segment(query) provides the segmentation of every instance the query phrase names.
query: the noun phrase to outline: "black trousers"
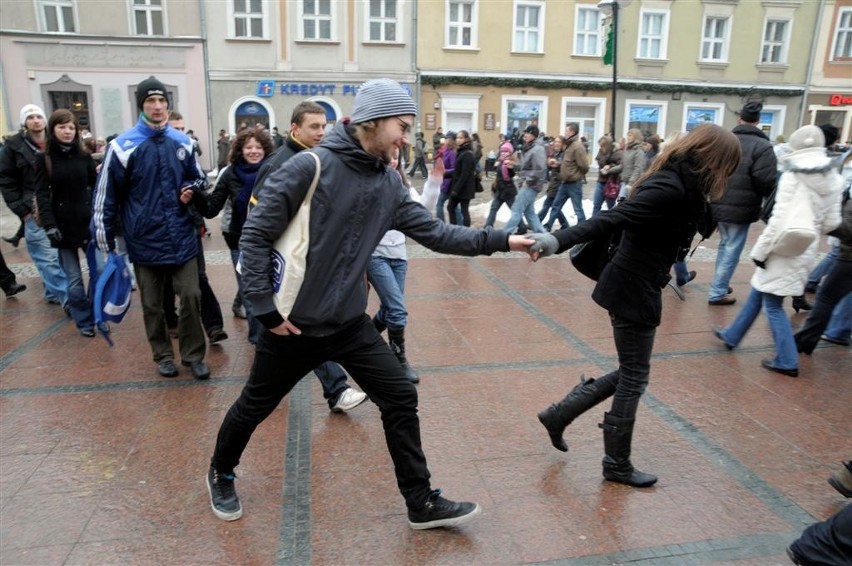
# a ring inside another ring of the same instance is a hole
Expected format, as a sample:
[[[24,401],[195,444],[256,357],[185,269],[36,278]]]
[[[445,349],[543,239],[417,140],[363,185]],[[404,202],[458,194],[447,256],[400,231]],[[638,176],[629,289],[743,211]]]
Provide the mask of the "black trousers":
[[[799,351],[808,354],[812,353],[829,323],[833,311],[836,306],[848,293],[852,292],[852,261],[840,259],[838,258],[819,286],[812,309],[802,328],[795,335],[796,344]]]
[[[799,558],[803,559],[805,564],[829,566],[852,563],[852,505],[848,504],[827,520],[809,526],[803,533],[790,547]]]
[[[205,332],[209,335],[212,330],[223,329],[223,316],[219,302],[209,282],[206,272],[206,265],[201,238],[199,236],[198,241],[199,254],[196,256],[199,288],[201,292],[201,319]],[[170,328],[177,326],[178,320],[175,301],[175,294],[170,277],[165,284],[163,303],[167,324]]]
[[[610,412],[614,416],[627,419],[635,419],[640,399],[649,384],[650,360],[652,354],[656,330],[656,326],[634,323],[610,313],[614,339],[619,361],[619,369],[602,376],[598,380],[614,390],[614,394]]]
[[[220,472],[227,473],[235,468],[256,427],[271,414],[288,392],[310,371],[324,361],[333,361],[341,365],[380,409],[388,449],[394,465],[398,486],[409,507],[416,508],[422,506],[430,492],[430,475],[421,445],[419,419],[417,413],[418,396],[415,386],[407,379],[401,366],[366,314],[342,327],[339,332],[325,337],[295,336],[280,336],[264,329],[260,339],[249,378],[239,397],[229,410],[221,425],[211,463]]]

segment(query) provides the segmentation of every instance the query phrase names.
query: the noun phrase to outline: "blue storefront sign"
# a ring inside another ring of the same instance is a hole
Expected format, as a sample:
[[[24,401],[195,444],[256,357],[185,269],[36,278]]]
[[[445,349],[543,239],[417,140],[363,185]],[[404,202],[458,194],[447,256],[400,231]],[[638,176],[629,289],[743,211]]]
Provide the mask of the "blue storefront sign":
[[[267,80],[258,81],[257,87],[256,96],[263,97],[272,97],[274,93],[275,89],[275,81]]]

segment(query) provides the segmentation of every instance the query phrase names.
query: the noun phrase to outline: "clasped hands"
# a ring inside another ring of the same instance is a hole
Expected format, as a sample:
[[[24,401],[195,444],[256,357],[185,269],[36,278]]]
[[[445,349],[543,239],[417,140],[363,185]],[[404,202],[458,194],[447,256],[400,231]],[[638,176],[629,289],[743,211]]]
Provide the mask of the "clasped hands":
[[[513,251],[520,251],[528,253],[531,261],[536,262],[539,258],[549,256],[555,254],[559,248],[559,243],[555,236],[549,233],[533,233],[531,234],[522,236],[516,235],[509,236],[509,248]]]

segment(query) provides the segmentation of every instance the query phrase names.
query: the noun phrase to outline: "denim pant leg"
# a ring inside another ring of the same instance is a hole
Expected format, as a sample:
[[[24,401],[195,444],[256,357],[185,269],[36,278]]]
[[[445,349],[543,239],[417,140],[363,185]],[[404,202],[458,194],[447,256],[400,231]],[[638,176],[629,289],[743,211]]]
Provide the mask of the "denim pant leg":
[[[524,204],[519,194],[510,206],[511,208],[511,215],[509,221],[501,229],[511,234],[514,233],[523,217],[524,209]]]
[[[550,211],[553,203],[555,199],[555,195],[551,196],[547,195],[544,200],[540,209],[538,215],[540,221],[544,221],[546,217]]]
[[[83,279],[78,249],[63,249],[58,249],[58,257],[60,265],[67,278],[68,286],[68,305],[73,319],[78,329],[94,329],[94,317],[92,304],[86,291]]]
[[[674,262],[673,267],[675,275],[676,282],[680,285],[682,281],[685,282],[689,279],[689,274],[687,266],[685,260],[683,261],[678,261]]]
[[[64,305],[67,301],[67,278],[61,267],[59,262],[57,249],[53,248],[43,229],[37,225],[32,214],[25,222],[25,239],[27,250],[41,277],[44,287],[44,296],[46,300]]]
[[[578,223],[586,220],[585,214],[583,208],[583,203],[582,182],[579,181],[575,182],[569,183],[569,196],[572,202],[574,210],[578,220]]]
[[[759,314],[763,303],[763,293],[751,287],[750,293],[734,321],[728,327],[721,331],[724,341],[731,346],[737,346],[741,341]]]
[[[440,192],[437,199],[436,204],[435,216],[438,220],[445,221],[445,217],[444,212],[445,204],[449,197],[449,193]]]
[[[600,212],[604,201],[604,190],[605,182],[598,181],[596,184],[594,193],[593,198],[593,207],[592,216],[594,216]]]
[[[373,256],[368,267],[368,280],[378,295],[381,305],[380,312],[377,316],[386,326],[396,328],[404,328],[407,324],[407,309],[405,303],[404,290],[408,264],[407,260]]]
[[[798,355],[791,325],[783,307],[783,297],[764,292],[763,297],[764,311],[768,320],[775,344],[776,355],[772,362],[776,367],[787,369],[798,369]]]
[[[547,221],[547,224],[552,227],[554,222],[558,219],[558,215],[562,215],[564,217],[562,210],[569,198],[568,183],[562,183],[559,187],[557,194],[551,208],[550,216]],[[568,222],[566,218],[564,226],[568,226]]]
[[[500,208],[504,203],[502,199],[496,196],[494,196],[491,201],[488,215],[485,223],[485,227],[493,227],[496,220],[497,214]]]
[[[828,325],[824,333],[827,336],[836,340],[842,340],[849,341],[852,336],[852,293],[848,293],[835,308]]]
[[[516,198],[513,208],[513,218],[515,215],[515,211],[519,211],[518,224],[521,218],[525,218],[529,228],[535,232],[544,232],[544,229],[534,209],[535,203],[538,193],[533,189],[527,187],[523,187]]]
[[[313,370],[321,385],[324,398],[328,401],[329,407],[333,406],[334,402],[341,393],[350,387],[347,382],[347,375],[338,364],[331,362],[323,362]]]
[[[833,245],[827,254],[808,275],[807,284],[808,286],[817,287],[822,279],[830,270],[839,255],[839,245]]]
[[[749,224],[738,224],[719,222],[718,227],[720,238],[715,267],[714,277],[710,287],[709,301],[717,300],[725,297],[730,281],[737,266],[747,238],[749,228]]]
[[[615,344],[618,353],[619,363],[619,376],[610,412],[613,416],[634,420],[640,399],[649,382],[650,368],[650,359],[652,354],[656,330],[655,326],[634,323],[610,314]]]

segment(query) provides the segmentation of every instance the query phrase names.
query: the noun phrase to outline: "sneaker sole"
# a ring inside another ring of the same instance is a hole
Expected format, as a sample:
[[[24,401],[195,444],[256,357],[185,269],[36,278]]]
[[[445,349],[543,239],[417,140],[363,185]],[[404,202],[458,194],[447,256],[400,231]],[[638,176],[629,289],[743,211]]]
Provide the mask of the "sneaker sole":
[[[440,519],[423,523],[416,523],[409,521],[410,527],[415,530],[422,530],[445,527],[455,527],[468,522],[481,514],[481,508],[477,503],[473,510],[465,515],[444,519]]]
[[[212,511],[218,518],[227,521],[235,521],[242,517],[242,510],[241,505],[237,511],[230,513],[223,512],[219,510],[214,506],[212,498],[212,490],[210,485],[209,476],[205,474],[205,484],[207,488]]]
[[[365,394],[363,398],[362,398],[357,402],[345,405],[336,405],[330,410],[334,413],[343,413],[352,409],[358,406],[367,400],[368,396]]]

